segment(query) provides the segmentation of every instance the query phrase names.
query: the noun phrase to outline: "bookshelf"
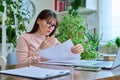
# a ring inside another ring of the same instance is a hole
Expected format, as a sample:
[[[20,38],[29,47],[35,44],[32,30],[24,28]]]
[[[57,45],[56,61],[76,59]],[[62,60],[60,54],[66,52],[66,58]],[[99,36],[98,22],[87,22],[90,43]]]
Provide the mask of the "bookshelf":
[[[57,12],[63,12],[68,10],[72,7],[71,6],[72,1],[75,1],[73,0],[54,0],[54,10]]]
[[[71,7],[71,2],[74,0],[54,0],[54,11],[56,12],[58,19],[59,22],[67,12],[68,14],[68,11]]]

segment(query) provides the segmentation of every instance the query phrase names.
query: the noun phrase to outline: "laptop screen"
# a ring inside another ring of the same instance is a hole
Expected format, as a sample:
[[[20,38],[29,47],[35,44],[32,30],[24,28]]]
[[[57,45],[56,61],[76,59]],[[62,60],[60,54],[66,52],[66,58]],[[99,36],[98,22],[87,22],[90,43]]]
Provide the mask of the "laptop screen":
[[[114,61],[112,65],[112,68],[117,67],[119,64],[120,66],[120,50],[119,50]]]

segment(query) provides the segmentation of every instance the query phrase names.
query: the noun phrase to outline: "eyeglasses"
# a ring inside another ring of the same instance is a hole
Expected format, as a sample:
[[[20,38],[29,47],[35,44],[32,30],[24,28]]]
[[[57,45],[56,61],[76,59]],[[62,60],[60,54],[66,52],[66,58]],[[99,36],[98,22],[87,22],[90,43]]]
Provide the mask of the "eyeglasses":
[[[57,26],[55,25],[54,25],[47,21],[46,27],[47,26],[49,28],[55,28]]]

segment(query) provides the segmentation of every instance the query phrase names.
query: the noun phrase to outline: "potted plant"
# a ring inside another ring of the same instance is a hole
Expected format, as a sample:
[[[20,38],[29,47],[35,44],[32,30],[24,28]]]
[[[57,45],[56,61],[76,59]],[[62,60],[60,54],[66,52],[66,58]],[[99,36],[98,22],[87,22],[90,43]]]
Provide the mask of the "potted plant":
[[[58,31],[56,34],[56,36],[60,42],[63,42],[69,39],[71,39],[75,45],[76,44],[81,43],[83,45],[84,49],[84,51],[81,55],[81,59],[86,59],[97,58],[98,54],[98,53],[94,48],[93,50],[93,45],[91,44],[92,43],[86,40],[85,32],[89,32],[88,31],[86,27],[86,24],[84,19],[83,16],[78,13],[77,10],[80,5],[78,7],[78,4],[76,9],[75,7],[75,10],[73,5],[72,5],[72,9],[69,10],[68,14],[65,14],[62,20],[59,22]],[[80,0],[75,0],[75,2],[71,3],[73,4],[76,3],[77,4],[76,1],[79,2],[78,1]],[[98,44],[98,42],[95,43]]]
[[[60,42],[63,42],[69,39],[71,39],[75,45],[76,44],[81,43],[83,45],[84,49],[84,51],[81,55],[81,59],[87,59],[96,58],[98,56],[98,52],[94,49],[93,48],[93,44],[90,44],[95,42],[92,42],[92,39],[91,42],[87,41],[86,40],[85,32],[87,32],[87,30],[85,22],[83,17],[81,17],[83,16],[75,12],[75,10],[71,10],[68,14],[67,13],[59,23],[58,29],[58,33],[57,31],[56,36]],[[95,43],[98,44],[98,42]]]
[[[100,37],[98,33],[86,32],[85,31],[85,35],[87,39],[87,41],[94,47],[92,48],[98,51],[98,47],[101,40],[102,40],[102,36],[103,36],[101,33]]]
[[[116,41],[111,40],[109,41],[105,44],[106,49],[107,48],[106,52],[107,50],[107,53],[113,53],[111,54],[116,53],[117,53],[117,46],[115,42]]]

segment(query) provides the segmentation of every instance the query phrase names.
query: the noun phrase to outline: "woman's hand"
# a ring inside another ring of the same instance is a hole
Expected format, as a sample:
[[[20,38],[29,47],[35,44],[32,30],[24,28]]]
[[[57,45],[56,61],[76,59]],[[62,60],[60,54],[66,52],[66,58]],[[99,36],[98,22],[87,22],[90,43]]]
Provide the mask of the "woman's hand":
[[[83,50],[84,50],[82,45],[80,44],[76,44],[78,45],[73,46],[71,50],[72,52],[72,53],[76,54],[79,53],[79,54],[83,52]]]
[[[39,48],[40,50],[50,47],[55,43],[55,39],[54,36],[50,36],[52,37],[47,37],[42,43]]]
[[[32,63],[36,63],[42,61],[47,61],[47,59],[42,57],[38,54],[34,54],[30,56],[30,61],[31,59]]]

